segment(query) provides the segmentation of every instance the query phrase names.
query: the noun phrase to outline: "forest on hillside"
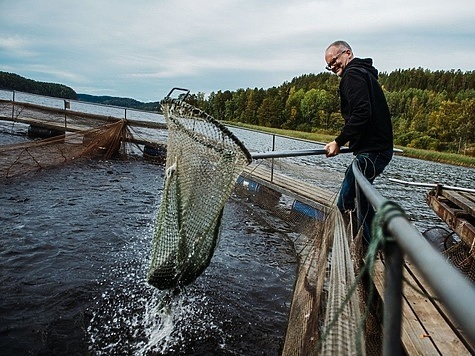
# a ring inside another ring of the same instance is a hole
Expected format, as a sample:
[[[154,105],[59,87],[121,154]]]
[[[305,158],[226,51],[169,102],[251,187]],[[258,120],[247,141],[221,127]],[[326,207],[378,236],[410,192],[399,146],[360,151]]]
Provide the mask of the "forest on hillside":
[[[106,96],[98,96],[86,94],[79,94],[71,88],[62,84],[37,81],[25,78],[17,74],[0,71],[0,89],[23,92],[40,95],[67,99],[76,100],[100,104],[131,108],[139,110],[152,111],[159,111],[159,102],[155,102],[145,103],[129,98]]]
[[[11,90],[23,92],[40,95],[77,100],[77,93],[71,88],[62,84],[43,82],[25,78],[17,74],[0,71],[0,89],[7,90]]]
[[[455,152],[475,155],[475,71],[431,71],[419,68],[394,71],[390,73],[381,73],[379,80],[383,88],[391,111],[396,145],[447,152]],[[213,92],[207,97],[202,93],[192,95],[188,101],[218,119],[233,122],[239,122],[269,127],[303,131],[337,134],[343,125],[343,120],[339,112],[338,77],[330,73],[306,74],[295,78],[279,86],[266,89],[239,89],[235,91],[223,91]]]
[[[475,155],[475,71],[432,71],[420,68],[396,70],[390,73],[380,73],[379,80],[384,90],[391,111],[396,145],[447,152],[453,152]],[[327,72],[316,74],[305,74],[272,88],[252,88],[213,92],[207,96],[203,93],[192,94],[186,100],[219,120],[245,123],[268,127],[333,134],[337,134],[344,123],[340,114],[338,91],[339,77]],[[27,79],[12,73],[0,72],[0,89],[16,90],[37,94],[133,108],[141,110],[158,111],[159,102],[143,103],[134,99],[78,94],[71,88],[60,84],[45,83]]]

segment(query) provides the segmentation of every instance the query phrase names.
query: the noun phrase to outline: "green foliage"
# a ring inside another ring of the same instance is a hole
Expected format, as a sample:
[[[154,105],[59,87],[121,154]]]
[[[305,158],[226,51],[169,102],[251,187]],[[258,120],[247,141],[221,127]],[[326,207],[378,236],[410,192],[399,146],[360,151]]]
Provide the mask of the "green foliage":
[[[16,74],[0,71],[0,89],[7,90],[12,90],[47,96],[69,99],[77,99],[77,93],[71,88],[61,84],[49,83],[36,81],[22,77]]]
[[[22,77],[16,74],[4,72],[0,71],[0,89],[6,90],[19,91],[34,94],[66,99],[77,100],[95,103],[129,108],[133,108],[138,110],[153,111],[160,111],[160,102],[156,102],[144,103],[133,99],[107,96],[96,96],[85,94],[78,94],[71,88],[61,84],[49,83],[36,81]],[[200,105],[205,103],[203,94],[203,100],[197,103]]]
[[[475,72],[447,71],[431,71],[419,68],[415,69],[399,70],[389,73],[381,73],[380,82],[384,90],[392,116],[395,140],[395,144],[422,149],[426,149],[450,152],[471,152],[469,148],[475,146]],[[338,77],[329,73],[307,74],[294,78],[278,87],[267,89],[239,89],[235,92],[213,93],[209,96],[206,106],[215,118],[231,121],[280,129],[337,134],[343,125],[343,120],[339,112]]]
[[[107,105],[125,107],[139,109],[143,108],[143,103],[139,101],[133,99],[127,98],[123,98],[107,96],[96,96],[84,94],[78,94],[78,100]]]

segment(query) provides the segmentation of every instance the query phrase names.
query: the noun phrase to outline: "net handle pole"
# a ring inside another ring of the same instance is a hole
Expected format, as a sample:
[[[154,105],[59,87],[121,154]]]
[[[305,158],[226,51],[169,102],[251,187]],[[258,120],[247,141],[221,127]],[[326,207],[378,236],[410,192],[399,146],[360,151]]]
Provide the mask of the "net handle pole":
[[[251,153],[252,160],[253,159],[279,158],[290,157],[304,156],[315,155],[322,155],[326,154],[325,149],[308,149],[304,150],[297,150],[277,151],[261,152],[257,152]],[[339,153],[347,153],[352,152],[347,148],[341,148]]]
[[[323,149],[306,149],[304,150],[293,150],[279,151],[257,152],[251,153],[252,159],[278,158],[291,157],[303,156],[316,155],[323,155],[327,152]],[[348,153],[353,152],[349,148],[345,147],[341,147],[339,153]],[[403,153],[403,151],[397,148],[393,148],[393,152]]]
[[[186,93],[182,99],[180,100],[184,101],[188,96],[190,92],[190,90],[188,89],[176,87],[175,87],[173,88],[172,88],[165,98],[170,98],[171,94],[176,90],[181,91],[187,92]]]

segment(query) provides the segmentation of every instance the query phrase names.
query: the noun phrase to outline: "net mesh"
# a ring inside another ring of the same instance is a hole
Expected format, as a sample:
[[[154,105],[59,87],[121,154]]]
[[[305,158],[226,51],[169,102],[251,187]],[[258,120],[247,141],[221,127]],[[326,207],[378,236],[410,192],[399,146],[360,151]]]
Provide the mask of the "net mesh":
[[[191,283],[205,270],[209,263],[219,240],[222,213],[224,206],[234,187],[238,175],[251,160],[249,153],[238,139],[225,127],[204,112],[182,101],[167,98],[162,101],[162,107],[168,126],[168,135],[165,185],[161,204],[157,214],[156,225],[152,243],[152,251],[147,279],[150,284],[159,289],[168,289]]]
[[[360,305],[358,293],[352,293],[348,296],[350,287],[355,284],[355,273],[350,252],[350,245],[346,231],[342,215],[338,209],[334,209],[328,220],[332,220],[333,229],[333,239],[331,259],[330,265],[331,265],[329,280],[331,287],[329,291],[324,325],[326,325],[329,331],[324,341],[321,354],[326,355],[332,355],[365,354],[363,337],[363,332],[358,332],[359,328],[358,324],[361,318],[360,311]]]
[[[443,252],[444,254],[453,265],[463,272],[467,279],[475,283],[475,249],[474,247],[475,243],[475,239],[471,247],[468,246],[462,241],[449,248]]]
[[[235,185],[236,179],[250,161],[250,155],[242,144],[221,124],[203,112],[181,101],[166,99],[161,103],[168,125],[168,137],[165,186],[153,236],[148,282],[159,289],[167,289],[191,283],[206,269],[218,244],[223,208],[232,191],[250,196],[255,203],[288,222],[298,237],[294,242],[299,265],[282,355],[309,354],[353,354],[358,353],[381,354],[381,320],[380,301],[368,296],[369,277],[365,275],[359,283],[358,294],[349,296],[348,289],[354,282],[354,276],[359,274],[364,253],[361,242],[361,231],[343,231],[344,222],[338,212],[323,209],[327,217],[311,216],[301,205],[298,209],[295,199],[263,185],[253,191],[251,186]],[[0,145],[0,177],[9,178],[40,169],[75,161],[82,157],[99,156],[107,159],[117,152],[132,135],[128,121],[114,118],[68,111],[68,128],[78,130],[47,139],[12,145]],[[36,119],[55,127],[65,122],[65,110],[50,109],[35,105],[4,102],[0,100],[0,116],[10,116],[14,122],[34,124]],[[463,271],[471,281],[475,280],[474,247],[460,243],[443,252],[451,262]],[[281,160],[281,170],[297,176],[302,168],[286,165]],[[360,327],[361,311],[365,311],[367,305],[369,309]],[[251,176],[257,177],[258,170],[251,165]],[[326,203],[331,204],[332,197],[325,197]],[[349,242],[352,249],[352,258],[348,252]],[[346,223],[351,228],[351,218]],[[350,296],[349,303],[342,302]],[[353,269],[351,258],[356,263]],[[266,160],[258,162],[264,166]],[[312,166],[312,175],[316,169]]]
[[[369,304],[368,285],[369,281],[365,274],[355,287],[365,253],[365,249],[362,243],[362,230],[357,230],[356,214],[350,212],[342,215],[335,206],[337,193],[327,196],[322,192],[327,205],[314,206],[321,213],[313,214],[309,205],[305,208],[295,199],[305,199],[287,195],[284,191],[277,193],[263,185],[255,186],[250,182],[266,175],[265,159],[246,168],[242,176],[251,178],[249,182],[244,181],[236,187],[235,192],[248,198],[256,205],[288,222],[289,229],[295,233],[293,241],[298,261],[297,279],[295,283],[282,355],[353,354],[381,354],[381,323],[379,299],[375,297]],[[274,172],[273,182],[278,185],[286,180],[282,178],[283,172]],[[305,191],[319,189],[314,186],[308,186],[299,180],[299,185]],[[368,304],[370,309],[363,314]],[[245,174],[252,171],[252,176]]]
[[[126,134],[126,129],[125,120],[119,120],[117,122],[74,133],[68,133],[40,140],[35,140],[17,144],[4,145],[0,145],[0,178],[10,178],[74,161],[83,157],[100,156],[105,159],[109,158],[118,151],[121,145],[121,140]]]

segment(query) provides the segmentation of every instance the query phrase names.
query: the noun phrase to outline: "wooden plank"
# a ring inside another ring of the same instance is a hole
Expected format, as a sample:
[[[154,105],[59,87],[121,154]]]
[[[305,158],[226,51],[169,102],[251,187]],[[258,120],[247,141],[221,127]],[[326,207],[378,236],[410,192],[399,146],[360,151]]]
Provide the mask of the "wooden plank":
[[[464,344],[459,335],[453,330],[451,325],[445,320],[444,316],[430,298],[424,296],[417,292],[405,283],[402,304],[402,321],[401,340],[405,350],[408,355],[416,354],[421,355],[470,355],[470,351]],[[381,296],[384,296],[384,264],[378,260],[375,267],[375,284]],[[424,292],[429,293],[429,291],[411,272],[410,266],[405,265],[403,272],[405,279],[413,285],[422,286]]]
[[[475,195],[470,193],[462,192],[442,190],[442,195],[449,200],[475,218]]]
[[[456,334],[459,339],[465,346],[469,353],[475,355],[475,343],[471,342],[466,336],[463,331],[459,329],[456,323],[452,318],[444,306],[436,299],[431,299],[432,303],[447,323]],[[425,293],[431,296],[435,296],[435,294],[428,284],[426,283],[424,278],[419,271],[410,261],[406,261],[406,268],[408,273],[412,275],[417,282],[419,286],[423,289]]]
[[[441,219],[445,221],[449,228],[453,230],[468,246],[472,246],[475,240],[475,226],[462,215],[460,214],[465,211],[459,209],[455,209],[447,204],[453,204],[453,202],[449,201],[444,197],[428,194],[426,198],[427,203]]]
[[[309,200],[314,201],[327,206],[331,205],[331,203],[335,198],[335,194],[326,190],[304,182],[299,181],[278,173],[274,171],[272,182],[271,179],[271,170],[261,166],[255,167],[247,167],[244,172],[249,175],[260,178],[263,181],[277,186],[286,191],[290,191]]]
[[[265,186],[279,193],[287,196],[291,198],[295,199],[312,207],[325,213],[329,213],[329,203],[328,201],[320,203],[315,199],[312,200],[297,193],[291,190],[269,182],[268,180],[262,179],[258,177],[254,174],[248,174],[244,172],[240,175],[251,180],[263,186]]]
[[[42,127],[55,130],[62,131],[79,132],[83,131],[87,131],[89,128],[81,126],[67,125],[67,127],[64,126],[64,122],[47,121],[38,119],[22,117],[20,117],[13,120],[10,119],[6,121],[12,121]],[[0,119],[4,119],[3,117]]]
[[[418,285],[422,287],[422,291],[427,294],[426,296],[422,295],[406,284],[404,288],[404,296],[408,303],[411,307],[424,327],[426,334],[422,337],[428,337],[433,341],[439,351],[443,355],[470,355],[470,353],[452,328],[452,325],[448,324],[439,310],[433,303],[433,299],[429,298],[428,289],[417,281],[409,271],[409,268],[406,264],[403,273],[406,280],[413,285]]]
[[[402,302],[402,315],[401,340],[404,350],[407,355],[438,355],[440,354],[431,339],[426,337],[421,337],[421,335],[426,335],[426,331],[411,307],[407,300],[403,297]],[[384,302],[384,264],[378,259],[375,264],[374,279],[374,283],[381,298]]]

